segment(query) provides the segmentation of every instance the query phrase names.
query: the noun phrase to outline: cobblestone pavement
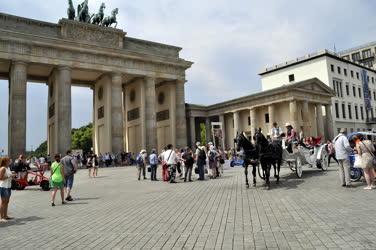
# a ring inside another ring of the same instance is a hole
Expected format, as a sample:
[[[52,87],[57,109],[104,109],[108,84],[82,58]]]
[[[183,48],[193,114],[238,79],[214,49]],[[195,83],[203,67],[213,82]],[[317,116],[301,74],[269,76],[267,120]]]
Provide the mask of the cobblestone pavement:
[[[222,178],[203,182],[168,184],[161,182],[137,181],[135,167],[99,169],[100,178],[88,179],[86,171],[78,171],[73,194],[76,200],[62,207],[58,198],[55,207],[50,206],[50,193],[34,188],[14,192],[10,203],[10,214],[17,218],[12,222],[0,224],[0,249],[58,249],[62,248],[75,249],[105,248],[148,249],[310,249],[344,248],[351,249],[376,249],[376,190],[368,191],[363,190],[364,183],[358,182],[355,188],[347,189],[339,186],[336,166],[332,165],[326,173],[313,169],[305,169],[302,179],[297,179],[289,169],[283,169],[281,183],[277,186],[273,180],[271,191],[264,190],[259,180],[258,187],[246,189],[244,183],[243,168],[228,169]]]

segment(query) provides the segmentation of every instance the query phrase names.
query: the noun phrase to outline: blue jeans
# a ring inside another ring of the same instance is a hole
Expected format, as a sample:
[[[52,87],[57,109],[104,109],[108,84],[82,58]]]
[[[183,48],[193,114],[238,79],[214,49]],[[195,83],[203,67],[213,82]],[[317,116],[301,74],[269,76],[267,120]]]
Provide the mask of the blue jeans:
[[[0,187],[0,197],[4,199],[9,199],[11,195],[11,188],[6,188]]]
[[[64,187],[71,189],[72,189],[74,180],[74,174],[73,174],[69,176],[65,176],[64,185]]]
[[[202,164],[197,164],[198,168],[199,176],[199,180],[204,180],[205,178],[205,173],[204,166],[206,165]]]
[[[154,164],[150,166],[151,168],[151,180],[156,180],[157,166],[159,165],[154,165]]]

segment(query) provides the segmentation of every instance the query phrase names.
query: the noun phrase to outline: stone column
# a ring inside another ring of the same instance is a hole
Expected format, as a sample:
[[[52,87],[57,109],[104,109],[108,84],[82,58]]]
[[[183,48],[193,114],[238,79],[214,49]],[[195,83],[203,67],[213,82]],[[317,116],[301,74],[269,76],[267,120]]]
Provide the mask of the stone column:
[[[226,133],[225,118],[224,114],[220,114],[222,115],[219,115],[219,121],[221,122],[222,126],[222,149],[225,149],[226,143],[225,138],[226,140]]]
[[[8,153],[10,157],[14,159],[18,157],[19,154],[24,154],[26,150],[26,110],[27,76],[27,64],[23,62],[17,62],[12,63],[10,71],[9,84],[9,108],[8,133]]]
[[[334,137],[333,124],[333,120],[332,115],[331,106],[330,104],[326,104],[325,106],[326,118],[326,122],[328,127],[327,128],[328,133],[327,137],[329,137],[326,139],[333,139]]]
[[[235,111],[234,113],[233,111],[233,116],[234,132],[233,130],[234,134],[234,138],[236,138],[237,134],[237,133],[241,132],[239,130],[239,111]]]
[[[96,113],[95,108],[96,110],[96,105],[95,101],[96,99],[96,95],[95,86],[91,87],[93,95],[93,115],[92,120],[93,118],[92,129],[92,143],[93,152],[97,153],[96,148],[96,140],[95,142],[96,136],[96,125],[95,127],[96,116],[95,118]]]
[[[325,137],[324,126],[322,110],[322,106],[321,104],[317,104],[315,105],[316,109],[316,113],[317,127],[317,136],[323,136],[324,139]]]
[[[275,119],[275,108],[274,104],[272,104],[268,106],[269,120],[269,130],[270,132],[273,126],[273,123],[276,122]]]
[[[111,103],[110,101],[111,109],[111,136],[112,152],[115,154],[119,153],[123,151],[124,140],[123,133],[123,121],[122,98],[122,75],[119,73],[113,73],[111,76]]]
[[[170,85],[170,107],[169,111],[170,121],[171,139],[171,144],[175,146],[176,146],[176,130],[177,132],[176,123],[176,112],[177,104],[176,106],[177,101],[176,94],[176,84],[175,82],[171,82]]]
[[[292,102],[291,100],[289,104],[290,116],[290,123],[297,132],[297,129],[301,129],[299,128],[298,127],[298,118],[297,107],[297,103],[294,99]]]
[[[66,151],[71,148],[71,131],[72,127],[71,110],[71,68],[64,66],[60,66],[57,68],[56,83],[54,85],[56,89],[56,100],[55,104],[56,112],[56,122],[55,126],[56,130],[56,146],[57,144],[56,152],[65,155]]]
[[[176,146],[177,148],[181,148],[186,147],[188,142],[187,139],[186,117],[185,106],[185,90],[184,86],[185,82],[184,80],[178,80],[176,84]]]
[[[303,101],[303,107],[302,109],[303,117],[302,117],[304,129],[307,130],[304,132],[308,132],[309,124],[309,106],[308,101]]]
[[[206,136],[206,143],[210,142],[211,140],[211,126],[210,119],[211,118],[207,117],[205,119]]]
[[[145,93],[145,118],[146,140],[146,149],[149,153],[152,149],[157,149],[157,139],[156,116],[156,101],[155,78],[147,77],[146,77],[144,81]]]
[[[250,115],[251,129],[251,133],[252,139],[255,133],[256,127],[257,129],[256,124],[256,108],[252,108],[251,110],[250,108]]]
[[[195,117],[191,116],[190,119],[190,130],[191,144],[192,149],[195,145],[196,141],[196,130],[195,121]]]

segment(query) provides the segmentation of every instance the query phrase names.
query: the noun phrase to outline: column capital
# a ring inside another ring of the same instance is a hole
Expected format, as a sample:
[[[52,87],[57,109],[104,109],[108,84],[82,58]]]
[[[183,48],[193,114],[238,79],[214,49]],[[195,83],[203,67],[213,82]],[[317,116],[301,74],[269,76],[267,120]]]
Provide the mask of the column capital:
[[[60,65],[56,67],[59,71],[66,70],[67,71],[71,71],[72,70],[71,67],[64,65]]]
[[[12,64],[13,65],[21,65],[26,66],[29,64],[25,61],[18,60],[12,61],[11,65]]]

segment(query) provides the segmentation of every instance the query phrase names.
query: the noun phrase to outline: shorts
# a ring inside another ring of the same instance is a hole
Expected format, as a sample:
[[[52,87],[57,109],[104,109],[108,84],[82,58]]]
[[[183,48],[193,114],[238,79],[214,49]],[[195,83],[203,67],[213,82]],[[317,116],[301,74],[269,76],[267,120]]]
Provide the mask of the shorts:
[[[0,187],[0,197],[3,198],[10,198],[11,194],[11,188],[6,188]]]
[[[64,187],[71,189],[72,189],[73,185],[74,178],[74,174],[73,174],[69,176],[65,176]]]
[[[64,187],[64,183],[63,181],[59,182],[55,182],[51,180],[50,181],[50,188],[51,188],[55,189],[53,188],[62,189]]]

